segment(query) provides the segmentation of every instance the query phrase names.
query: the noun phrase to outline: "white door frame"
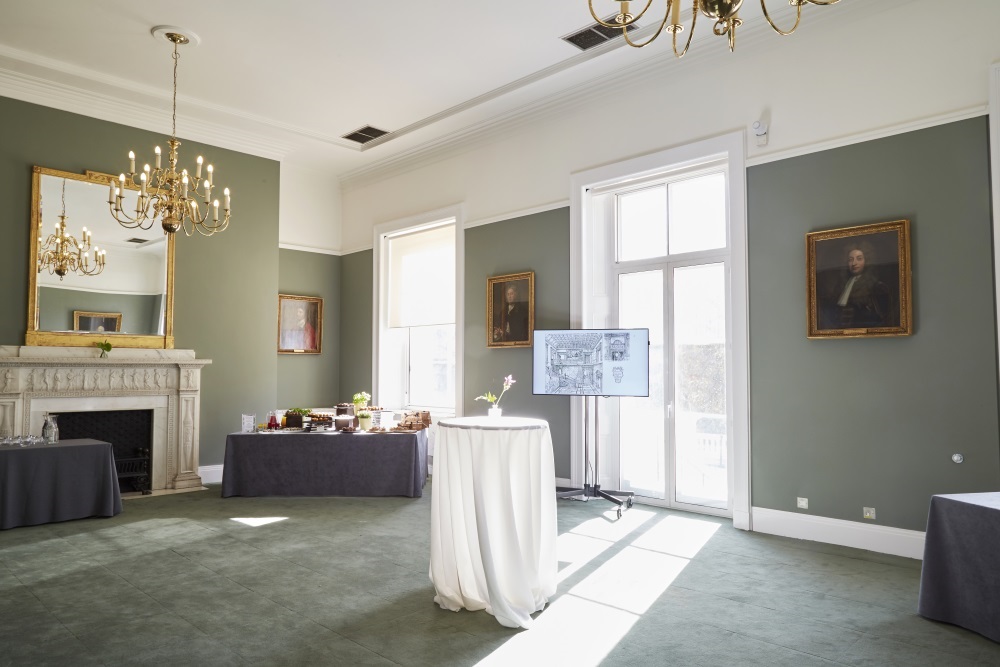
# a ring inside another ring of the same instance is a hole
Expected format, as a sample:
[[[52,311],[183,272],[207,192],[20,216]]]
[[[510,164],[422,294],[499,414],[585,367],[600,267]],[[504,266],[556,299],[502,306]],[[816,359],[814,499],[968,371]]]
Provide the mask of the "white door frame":
[[[606,267],[600,265],[594,253],[594,240],[586,224],[592,217],[590,190],[629,180],[647,178],[655,174],[690,168],[712,159],[726,158],[728,165],[728,196],[729,238],[731,246],[731,319],[728,324],[733,365],[733,499],[733,525],[738,528],[751,530],[750,495],[749,357],[746,212],[745,133],[740,131],[576,173],[571,176],[570,246],[571,297],[570,322],[571,328],[588,328],[606,319],[610,311],[610,303],[603,286],[594,288],[606,275]],[[573,486],[581,487],[585,477],[583,455],[583,398],[573,397],[571,401],[571,479]]]

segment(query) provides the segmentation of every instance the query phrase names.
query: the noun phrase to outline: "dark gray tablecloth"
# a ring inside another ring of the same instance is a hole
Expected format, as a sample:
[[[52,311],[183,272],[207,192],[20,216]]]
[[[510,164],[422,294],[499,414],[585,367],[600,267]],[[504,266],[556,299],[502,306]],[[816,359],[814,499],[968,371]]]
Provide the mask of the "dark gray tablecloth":
[[[222,496],[262,496],[269,495],[292,496],[399,496],[420,497],[428,472],[426,431],[413,434],[376,433],[341,433],[337,432],[278,434],[231,433],[227,438],[222,487]]]
[[[1000,641],[1000,492],[932,496],[927,527],[918,606],[918,613],[925,617],[954,624],[977,632],[995,641]]]
[[[111,444],[97,440],[82,439],[62,441],[53,445],[37,445],[24,448],[0,447],[0,529],[2,529],[97,516],[115,516],[123,510]]]

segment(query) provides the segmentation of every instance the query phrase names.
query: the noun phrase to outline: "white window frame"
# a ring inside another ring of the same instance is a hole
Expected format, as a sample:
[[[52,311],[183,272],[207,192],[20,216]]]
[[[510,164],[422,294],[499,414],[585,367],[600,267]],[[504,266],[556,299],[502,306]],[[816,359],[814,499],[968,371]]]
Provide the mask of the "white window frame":
[[[746,216],[745,133],[740,131],[573,174],[571,178],[571,253],[571,328],[601,328],[611,315],[615,301],[609,293],[609,268],[604,259],[605,245],[611,241],[613,250],[613,229],[609,235],[606,225],[595,226],[595,221],[606,212],[593,202],[595,193],[613,186],[622,187],[681,171],[687,171],[714,160],[725,160],[727,164],[729,235],[731,258],[729,279],[730,295],[729,342],[731,346],[733,418],[731,437],[733,442],[733,480],[732,513],[734,527],[751,530],[751,519],[749,389],[749,346]],[[574,487],[584,483],[583,454],[583,398],[573,397],[571,401],[571,480]]]
[[[464,206],[459,204],[376,225],[373,230],[373,290],[372,329],[373,335],[372,358],[372,393],[376,401],[380,400],[379,385],[379,366],[380,342],[388,327],[388,267],[382,259],[385,253],[388,238],[401,233],[410,233],[435,226],[449,220],[453,221],[455,232],[455,268],[456,272],[455,303],[455,416],[464,415],[464,217]]]

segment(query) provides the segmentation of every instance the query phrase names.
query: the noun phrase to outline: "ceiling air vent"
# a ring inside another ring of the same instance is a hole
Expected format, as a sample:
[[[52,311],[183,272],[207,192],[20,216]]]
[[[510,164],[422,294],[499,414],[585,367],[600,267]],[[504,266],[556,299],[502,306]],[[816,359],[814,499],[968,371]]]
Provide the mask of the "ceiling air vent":
[[[382,136],[388,134],[388,132],[371,126],[366,126],[342,136],[342,138],[356,142],[360,144],[364,144]]]
[[[133,237],[125,240],[128,243],[139,244],[143,244],[147,242],[147,239]]]
[[[562,38],[565,41],[584,51],[621,36],[621,28],[611,28],[604,26],[599,23],[595,23]],[[613,23],[617,15],[613,15],[604,19],[604,23]],[[631,32],[638,29],[638,25],[633,23],[627,27],[627,31]]]

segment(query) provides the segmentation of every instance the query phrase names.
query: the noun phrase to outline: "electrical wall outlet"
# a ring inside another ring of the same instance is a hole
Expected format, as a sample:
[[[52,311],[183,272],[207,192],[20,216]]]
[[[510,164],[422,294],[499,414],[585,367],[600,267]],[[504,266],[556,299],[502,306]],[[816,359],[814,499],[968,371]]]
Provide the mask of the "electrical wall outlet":
[[[797,508],[802,509],[808,509],[808,498],[801,497],[797,497]]]
[[[876,520],[876,511],[874,507],[863,507],[863,518],[865,519]]]

